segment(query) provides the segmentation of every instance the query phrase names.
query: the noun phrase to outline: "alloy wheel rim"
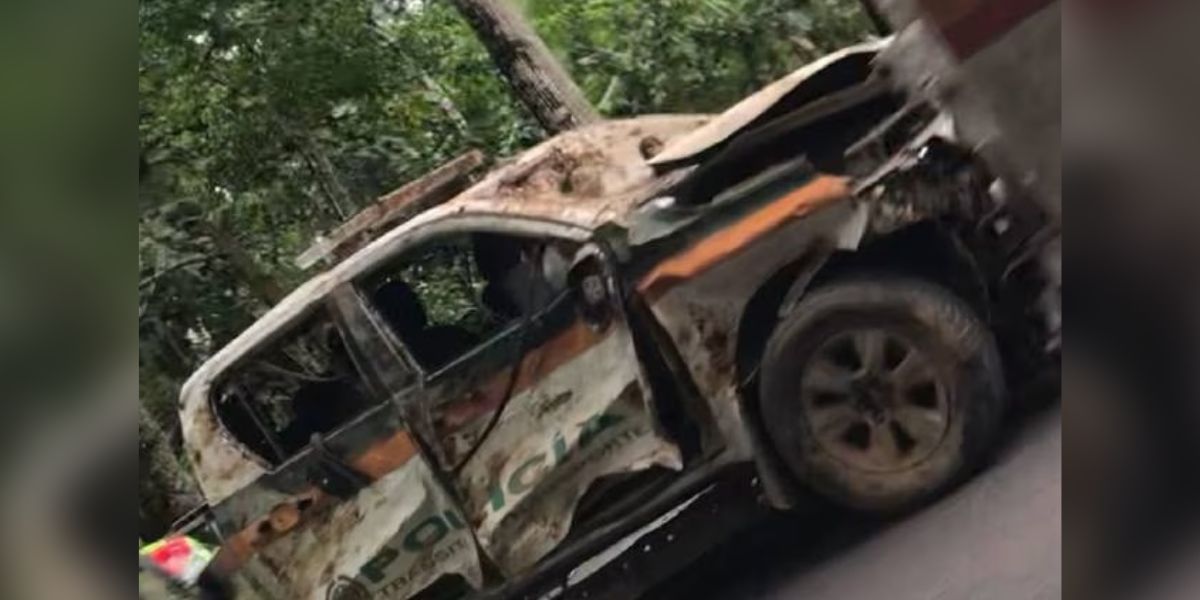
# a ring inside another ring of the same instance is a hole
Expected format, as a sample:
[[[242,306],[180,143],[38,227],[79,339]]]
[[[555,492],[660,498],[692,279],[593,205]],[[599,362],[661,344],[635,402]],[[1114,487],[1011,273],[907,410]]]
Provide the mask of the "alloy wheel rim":
[[[951,411],[941,374],[928,355],[904,336],[878,328],[863,328],[843,332],[831,337],[819,347],[802,372],[801,398],[810,432],[822,450],[849,466],[868,472],[889,472],[907,469],[927,459],[940,445],[949,427]]]

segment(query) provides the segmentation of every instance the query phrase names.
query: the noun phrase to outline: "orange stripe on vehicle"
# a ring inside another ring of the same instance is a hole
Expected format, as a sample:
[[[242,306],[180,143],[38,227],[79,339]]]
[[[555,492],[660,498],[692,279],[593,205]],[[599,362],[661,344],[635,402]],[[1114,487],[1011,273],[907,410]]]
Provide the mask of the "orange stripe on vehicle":
[[[527,351],[520,363],[520,371],[513,385],[512,395],[516,395],[528,389],[561,366],[573,360],[604,339],[608,331],[597,331],[579,319],[573,324],[538,347]],[[503,400],[503,396],[509,385],[510,367],[492,375],[481,385],[470,392],[466,398],[446,405],[437,416],[439,434],[444,435],[453,432],[482,415],[492,412]]]
[[[313,487],[276,505],[268,513],[226,539],[212,561],[212,568],[219,574],[230,574],[241,568],[256,552],[305,523],[308,515],[338,501],[318,488]],[[594,330],[581,320],[539,346],[527,352],[514,386],[513,394],[524,391],[562,365],[574,359],[603,339],[607,332]],[[408,432],[400,431],[388,438],[377,442],[346,462],[356,470],[375,481],[402,467],[417,454],[416,442]],[[510,370],[505,370],[493,375],[466,400],[449,405],[440,416],[440,425],[452,430],[498,406],[507,387]]]
[[[411,458],[417,454],[417,447],[411,435],[406,432],[402,431],[386,439],[369,446],[365,452],[352,459],[348,462],[356,471],[373,479],[378,479],[398,469],[407,463]]]
[[[307,522],[309,516],[328,506],[337,502],[336,498],[314,486],[277,504],[267,513],[225,540],[211,562],[209,568],[219,575],[229,575],[241,568],[256,552]],[[406,431],[399,431],[389,437],[371,444],[365,451],[351,458],[348,462],[354,469],[372,480],[376,480],[402,467],[417,454],[417,447],[411,435]]]
[[[811,181],[700,241],[687,249],[664,260],[638,282],[637,290],[651,302],[679,283],[693,278],[734,255],[765,235],[779,228],[791,220],[803,216],[828,203],[850,195],[849,180],[844,177],[820,175]]]

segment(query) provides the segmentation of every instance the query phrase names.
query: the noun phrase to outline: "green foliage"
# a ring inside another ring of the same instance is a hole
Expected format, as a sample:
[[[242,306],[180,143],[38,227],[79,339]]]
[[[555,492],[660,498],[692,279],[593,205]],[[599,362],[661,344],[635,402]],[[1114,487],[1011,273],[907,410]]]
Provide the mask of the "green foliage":
[[[447,1],[425,0],[145,0],[140,3],[139,124],[140,159],[139,322],[142,399],[156,417],[171,419],[179,382],[194,368],[306,276],[290,262],[313,238],[374,198],[473,146],[495,157],[509,156],[543,137],[536,124],[513,99],[481,46]],[[603,113],[612,116],[656,112],[715,112],[757,87],[827,51],[861,38],[867,27],[854,0],[525,0],[521,6]],[[459,283],[430,281],[422,291],[437,296]],[[434,307],[433,316],[456,314],[464,307]]]
[[[823,54],[861,39],[869,26],[856,1],[841,0],[661,0],[634,2],[623,0],[527,0],[527,10],[533,15],[539,32],[570,66],[574,76],[605,114],[614,116],[662,112],[716,112],[779,76]]]
[[[474,334],[481,334],[486,328],[486,315],[478,313],[479,300],[486,282],[476,268],[475,262],[471,258],[469,244],[463,239],[460,243],[432,248],[426,251],[417,262],[407,265],[401,273],[402,280],[414,282],[414,290],[427,308],[427,317],[431,325],[450,325],[462,327]]]
[[[507,94],[503,82],[494,76],[488,57],[450,8],[437,2],[414,12],[385,13],[360,0],[199,2],[179,0],[149,0],[140,6],[141,52],[139,75],[142,176],[139,228],[142,368],[182,377],[209,353],[230,339],[273,301],[270,290],[291,288],[305,277],[290,262],[314,237],[373,198],[475,145],[502,156],[535,142],[541,134]]]

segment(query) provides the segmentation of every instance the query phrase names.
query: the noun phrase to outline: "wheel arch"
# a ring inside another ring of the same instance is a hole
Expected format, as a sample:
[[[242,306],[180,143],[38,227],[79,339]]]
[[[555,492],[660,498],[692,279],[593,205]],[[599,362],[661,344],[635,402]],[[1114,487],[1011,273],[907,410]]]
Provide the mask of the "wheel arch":
[[[775,326],[810,290],[842,277],[874,271],[907,274],[942,285],[966,300],[987,323],[990,312],[990,296],[985,278],[974,258],[954,233],[936,221],[924,220],[870,240],[854,250],[815,249],[781,268],[761,285],[751,297],[739,318],[736,357],[738,381],[747,384],[754,376],[768,339]]]
[[[934,220],[924,220],[867,241],[855,250],[834,250],[827,247],[813,249],[781,268],[763,282],[748,301],[738,321],[735,366],[742,412],[747,418],[748,434],[756,453],[756,462],[765,485],[769,502],[780,509],[794,505],[803,488],[786,468],[768,436],[762,419],[757,386],[759,365],[771,334],[776,326],[810,290],[848,275],[874,271],[912,275],[944,286],[967,301],[987,322],[989,301],[986,281],[974,259],[956,235]]]

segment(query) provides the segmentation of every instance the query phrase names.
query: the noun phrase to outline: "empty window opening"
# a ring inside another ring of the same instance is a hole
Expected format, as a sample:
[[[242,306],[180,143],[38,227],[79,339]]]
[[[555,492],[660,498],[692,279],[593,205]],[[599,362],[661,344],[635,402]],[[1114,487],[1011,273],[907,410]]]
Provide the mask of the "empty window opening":
[[[314,434],[328,434],[361,413],[371,405],[362,379],[353,363],[341,333],[322,310],[298,325],[260,351],[254,353],[237,366],[216,385],[215,409],[220,421],[234,437],[252,451],[273,464],[279,464],[306,446]]]

